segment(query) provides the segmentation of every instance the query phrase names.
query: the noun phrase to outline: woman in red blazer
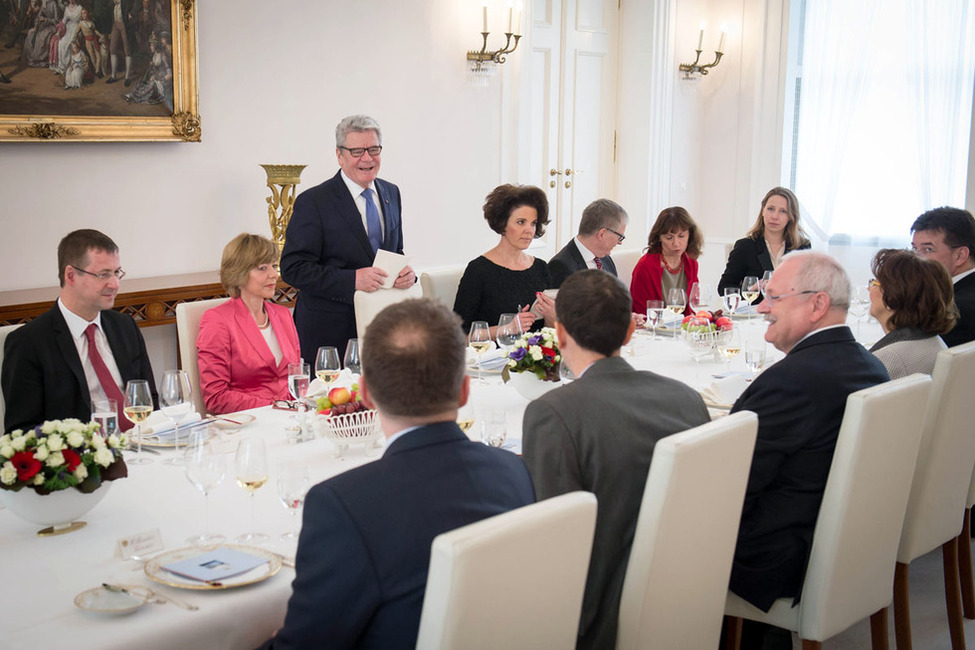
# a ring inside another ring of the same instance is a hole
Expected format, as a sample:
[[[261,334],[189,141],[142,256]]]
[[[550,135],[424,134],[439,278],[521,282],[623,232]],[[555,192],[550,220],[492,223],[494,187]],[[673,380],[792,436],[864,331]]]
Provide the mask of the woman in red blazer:
[[[224,249],[220,272],[221,281],[231,297],[230,301],[203,313],[197,343],[201,389],[207,411],[215,414],[228,413],[271,404],[275,399],[289,399],[288,380],[288,364],[300,362],[299,342],[290,311],[267,300],[273,297],[278,276],[278,251],[273,242],[261,236],[243,233],[232,240]]]
[[[701,255],[703,244],[703,234],[684,207],[668,207],[660,213],[649,234],[647,252],[638,262],[633,270],[630,289],[635,313],[645,314],[648,300],[667,300],[663,290],[665,277],[668,285],[684,288],[688,295],[693,284],[698,281],[698,264],[696,260]],[[692,311],[688,304],[685,315]]]

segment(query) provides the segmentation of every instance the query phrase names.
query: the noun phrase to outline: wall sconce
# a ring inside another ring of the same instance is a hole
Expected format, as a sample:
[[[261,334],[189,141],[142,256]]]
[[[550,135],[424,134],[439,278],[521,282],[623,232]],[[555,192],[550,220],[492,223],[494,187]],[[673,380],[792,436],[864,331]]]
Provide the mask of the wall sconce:
[[[715,58],[711,63],[701,65],[699,63],[702,52],[704,33],[704,26],[702,25],[699,35],[699,40],[696,52],[696,59],[691,63],[683,63],[679,64],[679,71],[684,72],[684,79],[692,79],[696,73],[702,76],[708,75],[709,69],[718,65],[724,53],[724,46],[726,34],[726,29],[723,25],[718,46],[715,52]]]
[[[477,85],[486,85],[489,79],[495,74],[497,66],[506,62],[506,55],[515,51],[522,35],[514,30],[520,32],[521,12],[519,7],[516,20],[514,20],[514,11],[512,7],[508,6],[508,26],[505,35],[505,45],[498,50],[488,50],[488,39],[489,35],[488,26],[487,7],[486,2],[482,7],[482,48],[478,51],[468,51],[465,58],[469,63],[470,79]]]

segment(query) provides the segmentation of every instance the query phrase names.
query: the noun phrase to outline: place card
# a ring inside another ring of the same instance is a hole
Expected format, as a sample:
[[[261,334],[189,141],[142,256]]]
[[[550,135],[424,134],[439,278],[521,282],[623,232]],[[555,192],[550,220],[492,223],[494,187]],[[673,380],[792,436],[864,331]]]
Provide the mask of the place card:
[[[163,550],[164,547],[159,529],[157,528],[118,539],[116,546],[116,554],[123,559],[128,560],[134,557],[143,557]]]

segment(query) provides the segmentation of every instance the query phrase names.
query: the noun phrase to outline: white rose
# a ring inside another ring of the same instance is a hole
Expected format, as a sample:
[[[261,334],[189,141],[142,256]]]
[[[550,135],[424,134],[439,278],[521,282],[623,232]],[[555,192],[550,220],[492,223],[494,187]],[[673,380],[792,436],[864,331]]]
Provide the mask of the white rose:
[[[16,481],[17,475],[16,469],[12,463],[9,461],[0,466],[0,482],[6,485],[11,485]]]
[[[507,362],[508,367],[509,367],[513,368],[517,366],[517,361],[516,361],[512,359]]]
[[[0,436],[0,446],[5,445],[7,445],[11,443],[11,437],[8,433],[4,435]]]
[[[64,462],[63,454],[59,451],[55,451],[50,454],[46,461],[47,466],[52,467],[52,468],[61,466]]]
[[[55,420],[51,421],[47,421],[41,425],[41,432],[48,435],[54,433],[61,424],[59,420]]]
[[[118,434],[113,434],[108,437],[107,442],[109,447],[113,448],[117,448],[121,445],[121,440]]]
[[[99,435],[97,435],[92,437],[91,442],[91,446],[96,450],[105,448],[106,444],[105,440]]]
[[[34,458],[39,461],[45,461],[49,455],[49,451],[47,447],[43,445],[41,445],[34,449]]]
[[[107,467],[114,461],[114,457],[111,451],[107,449],[98,449],[94,455],[94,459],[97,464],[103,467]]]
[[[25,442],[26,441],[30,441],[36,439],[36,433],[32,430],[28,432],[24,435]]]
[[[81,432],[75,431],[71,431],[67,436],[67,442],[69,446],[73,448],[77,448],[81,447],[84,443],[85,439]]]
[[[88,472],[87,467],[83,464],[79,464],[76,468],[73,473],[75,477],[80,481],[82,481],[88,476]]]
[[[16,451],[23,451],[26,446],[26,440],[22,437],[18,437],[11,441],[10,446]]]
[[[540,347],[536,346],[532,346],[529,351],[531,358],[536,361],[542,361],[543,355]]]
[[[41,485],[45,482],[45,478],[42,472],[41,472],[37,474],[36,474],[33,480],[33,484],[36,485]]]
[[[55,433],[48,436],[47,441],[47,446],[50,451],[54,452],[59,451],[64,448],[64,441],[61,435]]]
[[[14,449],[9,443],[5,445],[0,445],[0,455],[9,459],[16,453]]]

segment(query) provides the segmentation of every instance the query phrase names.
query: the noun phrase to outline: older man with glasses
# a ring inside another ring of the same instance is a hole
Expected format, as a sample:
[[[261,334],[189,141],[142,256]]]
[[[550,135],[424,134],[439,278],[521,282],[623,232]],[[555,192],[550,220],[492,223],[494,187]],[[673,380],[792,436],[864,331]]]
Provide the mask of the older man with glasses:
[[[883,364],[857,342],[845,323],[851,286],[845,270],[830,256],[805,250],[787,254],[767,285],[766,299],[756,307],[768,323],[765,339],[787,355],[756,378],[734,405],[732,412],[747,410],[758,413],[759,429],[741,520],[730,584],[730,590],[766,612],[777,598],[800,596],[815,526],[848,394],[889,380]],[[792,647],[790,633],[746,620],[742,648]]]
[[[378,178],[381,161],[382,136],[379,124],[369,116],[355,115],[344,118],[336,127],[336,154],[340,170],[330,179],[301,193],[297,198],[287,230],[281,261],[282,279],[300,291],[295,307],[294,316],[304,360],[313,365],[319,346],[333,346],[344,352],[348,340],[357,337],[353,301],[355,291],[373,292],[381,287],[387,276],[385,271],[373,266],[377,251],[381,249],[403,254],[400,190],[396,185]],[[417,281],[413,270],[407,265],[395,279],[394,288],[407,289]]]
[[[50,310],[9,334],[5,343],[1,382],[6,406],[4,427],[6,431],[32,427],[46,420],[70,418],[90,420],[92,400],[116,399],[121,429],[126,430],[133,425],[120,413],[124,405],[123,392],[127,381],[135,379],[148,380],[154,403],[156,399],[155,383],[141,332],[132,317],[112,310],[124,272],[120,265],[118,245],[100,231],[84,229],[71,232],[61,240],[58,249],[59,298]]]

